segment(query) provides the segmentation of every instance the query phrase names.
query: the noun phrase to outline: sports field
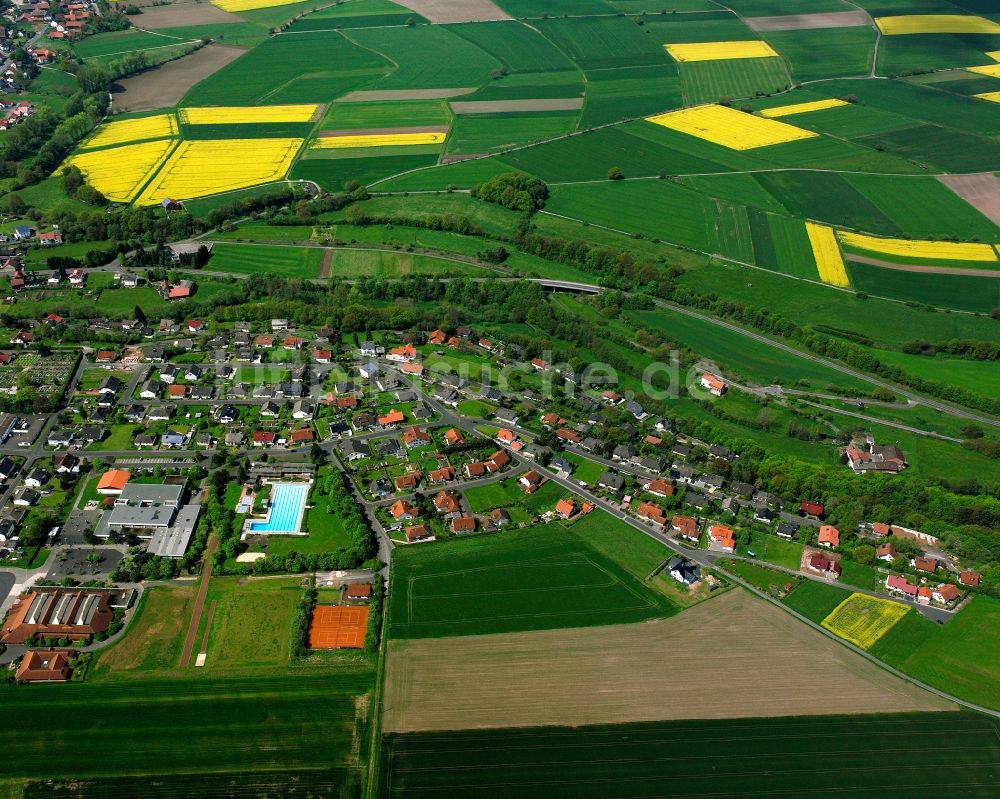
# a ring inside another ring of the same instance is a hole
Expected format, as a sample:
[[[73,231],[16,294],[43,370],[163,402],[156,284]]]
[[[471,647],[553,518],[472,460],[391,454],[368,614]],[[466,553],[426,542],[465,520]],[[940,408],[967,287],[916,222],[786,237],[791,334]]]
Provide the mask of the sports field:
[[[313,611],[308,634],[308,644],[311,649],[360,649],[363,645],[368,623],[368,606],[345,606],[317,605]]]
[[[880,599],[863,594],[854,593],[835,608],[833,612],[823,620],[822,625],[840,637],[868,650],[894,626],[910,609],[900,603]]]
[[[506,532],[502,536],[458,539],[427,546],[396,549],[391,581],[388,631],[391,638],[430,638],[570,627],[583,627],[671,616],[677,609],[668,599],[652,590],[612,556],[587,544],[585,536],[574,535],[573,528],[554,523],[545,526]],[[620,535],[636,534],[626,528]]]
[[[673,721],[654,723],[389,735],[383,743],[382,796],[418,795],[438,799],[498,799],[514,795],[528,799],[543,799],[560,795],[598,799],[609,796],[609,782],[620,799],[646,799],[650,796],[709,799],[772,799],[776,796],[821,797],[839,795],[862,799],[892,796],[916,796],[957,791],[969,797],[992,797],[994,764],[1000,755],[997,721],[963,712],[752,719],[733,721]],[[893,754],[893,769],[886,770],[879,752]],[[837,761],[824,761],[820,754],[836,750]]]

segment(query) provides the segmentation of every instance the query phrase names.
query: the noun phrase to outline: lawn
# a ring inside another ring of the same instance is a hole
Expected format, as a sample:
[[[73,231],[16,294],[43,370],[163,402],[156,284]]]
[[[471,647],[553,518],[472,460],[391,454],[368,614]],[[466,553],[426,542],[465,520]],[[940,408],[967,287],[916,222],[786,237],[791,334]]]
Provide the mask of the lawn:
[[[923,681],[968,700],[1000,710],[1000,601],[986,596],[977,596],[946,625],[938,625],[911,611],[871,649],[872,653],[890,664]]]
[[[294,577],[273,579],[245,580],[235,577],[216,577],[211,580],[205,606],[207,611],[215,603],[215,610],[209,632],[205,670],[210,672],[235,666],[287,665],[290,658],[290,631],[294,606],[302,594],[301,578]],[[206,612],[199,631],[198,648],[205,633]]]
[[[820,624],[834,609],[850,595],[848,591],[835,585],[822,583],[811,580],[805,580],[792,591],[784,601],[789,607],[813,621]]]
[[[869,798],[887,796],[887,780],[899,796],[930,796],[962,787],[963,796],[990,797],[995,793],[994,764],[1000,755],[999,722],[983,716],[960,713],[929,713],[906,715],[833,716],[761,719],[661,722],[568,728],[556,727],[394,735],[384,738],[380,786],[384,795],[417,795],[431,799],[459,797],[542,799],[556,795],[587,799],[607,796],[609,783],[620,798],[710,796],[719,799],[763,799],[776,796],[815,797],[838,795]],[[838,759],[821,768],[812,753],[829,751],[835,745]],[[892,752],[891,776],[878,754]]]
[[[325,501],[321,498],[316,506],[307,510],[305,517],[305,529],[309,533],[307,537],[291,536],[271,536],[268,540],[267,550],[269,554],[284,554],[293,551],[302,554],[307,554],[331,552],[342,547],[350,546],[350,542],[339,518],[327,512]]]
[[[612,546],[613,560],[575,531],[555,523],[525,530],[505,532],[500,536],[479,536],[399,549],[395,553],[390,599],[389,634],[397,638],[416,638],[586,626],[629,622],[672,615],[676,607],[664,597],[647,588],[622,564],[622,558]]]

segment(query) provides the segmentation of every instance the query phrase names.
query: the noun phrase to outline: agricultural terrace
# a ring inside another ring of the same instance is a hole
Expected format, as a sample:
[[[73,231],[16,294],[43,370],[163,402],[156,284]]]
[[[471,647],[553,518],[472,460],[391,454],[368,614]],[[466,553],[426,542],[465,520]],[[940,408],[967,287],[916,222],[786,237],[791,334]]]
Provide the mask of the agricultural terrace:
[[[173,114],[161,114],[153,116],[108,122],[98,127],[97,131],[80,145],[80,149],[90,149],[131,142],[172,137],[178,134],[177,122]]]
[[[735,150],[748,150],[812,138],[819,134],[778,121],[760,118],[728,107],[717,105],[707,105],[672,112],[647,118],[649,122]]]
[[[136,200],[138,205],[151,205],[159,203],[165,197],[184,199],[209,195],[234,190],[278,180],[285,176],[303,140],[296,138],[277,139],[246,139],[183,141]]]
[[[876,17],[875,22],[881,32],[886,35],[954,34],[1000,34],[1000,24],[980,16],[952,14],[922,14],[920,15],[905,15]]]
[[[196,125],[219,124],[246,124],[280,122],[309,122],[316,114],[318,106],[314,104],[305,104],[301,105],[283,105],[252,107],[219,107],[185,108],[179,111],[181,121],[186,124]]]
[[[841,287],[850,287],[850,282],[838,244],[833,229],[825,225],[821,225],[811,222],[806,222],[806,230],[819,273],[820,278],[824,283]]]
[[[132,201],[150,178],[166,161],[176,144],[175,140],[160,140],[137,144],[132,144],[99,150],[76,153],[68,158],[65,164],[79,168],[91,185],[110,200],[118,202]]]
[[[837,606],[822,622],[822,626],[840,637],[865,649],[869,649],[876,643],[904,616],[909,612],[909,608],[899,603],[881,599],[860,593],[854,593]]]
[[[884,238],[838,230],[837,236],[844,245],[865,251],[911,259],[949,261],[995,262],[999,260],[993,245],[981,243],[961,243],[942,241],[938,242]]]
[[[836,99],[821,100],[804,102],[767,108],[761,111],[761,115],[770,118],[776,118],[814,112],[849,105],[845,101]]]
[[[691,62],[779,57],[777,53],[764,41],[724,41],[713,42],[678,44],[668,44],[664,47],[674,60],[678,62]]]

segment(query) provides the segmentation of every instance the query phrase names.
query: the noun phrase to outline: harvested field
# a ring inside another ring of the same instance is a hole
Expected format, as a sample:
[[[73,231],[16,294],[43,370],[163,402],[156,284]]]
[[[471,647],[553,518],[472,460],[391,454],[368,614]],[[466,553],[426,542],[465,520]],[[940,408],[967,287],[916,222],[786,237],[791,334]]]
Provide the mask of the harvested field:
[[[489,0],[399,0],[399,4],[416,12],[433,23],[438,24],[504,20],[512,19],[509,15]]]
[[[351,92],[337,99],[338,103],[371,102],[444,99],[474,93],[478,87],[459,87],[457,88],[422,89],[380,90],[365,90]]]
[[[456,114],[479,114],[525,112],[564,111],[582,108],[583,104],[583,98],[572,98],[534,99],[511,100],[451,102],[451,109]]]
[[[119,113],[143,111],[175,106],[191,87],[243,55],[246,49],[213,44],[209,44],[189,55],[116,83],[112,89],[114,108]]]
[[[703,719],[950,710],[955,707],[894,677],[778,609],[738,589],[669,619],[629,625],[440,639],[394,640],[389,644],[383,723],[385,732],[439,731],[459,729],[598,724],[613,719],[619,723],[697,718]],[[822,675],[822,702],[817,702],[817,675]]]
[[[136,25],[141,29],[160,29],[198,25],[208,25],[232,23],[241,23],[242,19],[207,2],[185,2],[159,6],[149,5],[143,7],[143,13],[134,19]]]
[[[897,263],[850,253],[845,253],[844,258],[852,263],[865,264],[904,272],[981,277],[989,277],[1000,278],[1000,271],[987,269],[966,268],[941,265],[918,265]]]
[[[938,180],[959,197],[967,202],[996,224],[1000,225],[1000,179],[992,173],[987,172],[978,174],[958,175],[946,175],[938,176]]]
[[[369,609],[365,606],[343,606],[319,605],[314,609],[309,630],[309,648],[316,649],[362,648],[366,634]]]
[[[751,17],[745,18],[744,22],[755,31],[763,32],[867,26],[871,23],[867,13],[859,10],[854,11]]]

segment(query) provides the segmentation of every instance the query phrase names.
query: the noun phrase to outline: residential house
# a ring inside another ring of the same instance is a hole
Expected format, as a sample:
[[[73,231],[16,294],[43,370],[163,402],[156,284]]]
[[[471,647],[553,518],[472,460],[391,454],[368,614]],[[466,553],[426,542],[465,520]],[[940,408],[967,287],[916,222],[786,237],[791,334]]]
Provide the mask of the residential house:
[[[823,525],[819,528],[818,539],[818,545],[827,548],[836,548],[840,546],[840,537],[839,530],[831,525]]]

